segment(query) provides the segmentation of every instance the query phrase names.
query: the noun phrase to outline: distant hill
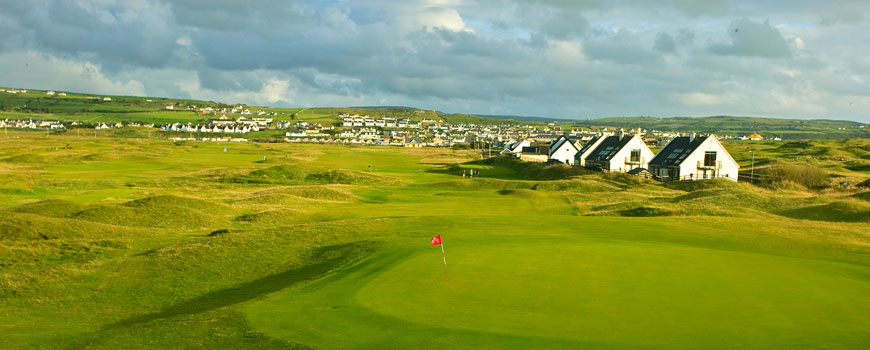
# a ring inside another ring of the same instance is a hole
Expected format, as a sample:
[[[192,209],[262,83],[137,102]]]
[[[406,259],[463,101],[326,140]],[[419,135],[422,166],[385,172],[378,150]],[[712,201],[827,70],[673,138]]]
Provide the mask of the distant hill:
[[[253,113],[264,111],[277,114],[273,117],[278,120],[301,120],[325,124],[340,124],[339,114],[357,114],[378,117],[383,116],[416,120],[428,119],[456,123],[501,124],[526,124],[541,125],[547,123],[555,123],[564,127],[620,127],[628,129],[638,128],[684,132],[715,133],[722,135],[741,135],[759,133],[766,137],[778,137],[794,139],[819,139],[870,138],[870,125],[851,121],[829,120],[808,120],[729,116],[663,118],[646,116],[572,120],[531,116],[454,114],[403,106],[327,107],[307,108],[279,108],[247,106]],[[197,109],[204,107],[220,108],[238,105],[212,101],[151,97],[117,96],[66,92],[66,96],[47,95],[45,90],[28,90],[28,92],[13,94],[0,91],[0,118],[79,120],[87,122],[107,122],[132,121],[150,123],[201,122],[216,116],[198,113]]]
[[[664,118],[648,116],[644,117],[629,117],[605,118],[575,121],[575,125],[592,126],[621,127],[628,129],[635,128],[653,129],[671,131],[709,133],[740,135],[755,133],[759,133],[766,137],[778,136],[784,138],[827,139],[837,139],[859,137],[870,137],[870,126],[858,122],[835,120],[809,120],[729,116],[691,117],[680,117]]]
[[[47,90],[29,90],[25,93],[12,93],[0,92],[0,118],[77,120],[89,122],[141,122],[152,123],[201,122],[216,116],[199,114],[197,109],[204,107],[220,108],[243,105],[253,112],[263,111],[276,113],[274,118],[280,120],[301,120],[325,124],[333,124],[341,122],[337,115],[344,114],[355,114],[379,117],[407,118],[411,120],[429,119],[460,123],[516,124],[521,122],[514,120],[492,118],[467,114],[452,114],[401,106],[338,107],[296,108],[274,108],[196,100],[152,97],[121,96],[65,92],[66,96],[47,95]],[[111,100],[104,100],[107,96]]]

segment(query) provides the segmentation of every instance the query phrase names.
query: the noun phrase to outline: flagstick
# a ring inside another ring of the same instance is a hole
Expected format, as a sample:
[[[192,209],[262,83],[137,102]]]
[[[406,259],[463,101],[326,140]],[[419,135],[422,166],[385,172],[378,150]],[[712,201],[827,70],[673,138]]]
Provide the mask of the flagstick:
[[[445,280],[448,281],[449,281],[449,277],[447,269],[446,256],[444,249],[443,238],[442,241],[440,245],[442,249],[442,255],[444,263],[445,273]]]

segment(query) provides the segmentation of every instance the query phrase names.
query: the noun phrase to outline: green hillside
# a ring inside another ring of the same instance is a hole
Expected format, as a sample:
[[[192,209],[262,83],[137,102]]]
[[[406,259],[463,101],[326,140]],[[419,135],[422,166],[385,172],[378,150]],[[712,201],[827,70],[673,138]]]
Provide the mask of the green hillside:
[[[199,114],[197,109],[205,107],[220,108],[228,108],[236,106],[218,102],[180,99],[86,94],[66,92],[66,96],[47,96],[45,90],[28,90],[28,92],[15,94],[0,93],[0,118],[27,119],[75,120],[89,122],[137,122],[150,123],[201,122],[216,116]],[[365,115],[373,117],[390,117],[400,119],[405,118],[418,121],[426,119],[460,123],[514,124],[519,121],[480,117],[466,114],[447,114],[434,111],[404,107],[376,108],[327,107],[319,108],[274,108],[243,105],[254,113],[261,111],[272,112],[277,114],[274,118],[278,120],[304,120],[312,123],[333,124],[341,122],[340,114]],[[110,97],[112,101],[104,101],[102,97]],[[171,105],[173,110],[165,109]]]
[[[676,131],[738,135],[746,135],[754,133],[760,133],[766,137],[779,137],[793,139],[840,139],[860,137],[870,137],[870,125],[849,121],[825,120],[808,120],[727,116],[712,116],[710,117],[676,117],[670,118],[648,117],[630,117],[594,119],[574,122],[578,125],[652,129],[667,131],[672,130]]]

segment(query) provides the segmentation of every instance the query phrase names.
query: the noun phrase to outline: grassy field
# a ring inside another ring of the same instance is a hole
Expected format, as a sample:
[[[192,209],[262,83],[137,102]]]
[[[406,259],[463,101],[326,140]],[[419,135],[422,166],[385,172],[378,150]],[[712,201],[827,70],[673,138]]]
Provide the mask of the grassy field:
[[[186,106],[221,108],[231,107],[235,105],[208,101],[147,97],[123,96],[109,96],[112,101],[102,101],[103,95],[69,93],[65,96],[48,96],[44,90],[28,90],[28,92],[15,94],[0,93],[0,118],[21,119],[82,121],[87,123],[110,122],[172,123],[177,122],[204,122],[216,115],[201,115],[194,110],[187,110]],[[447,114],[434,111],[403,107],[376,108],[371,107],[272,108],[242,105],[254,113],[261,111],[276,113],[274,120],[299,120],[326,125],[341,123],[340,114],[353,114],[366,115],[377,118],[383,116],[401,119],[420,120],[426,119],[457,123],[518,124],[518,121],[483,117],[465,114]],[[168,105],[173,105],[175,110],[165,110]],[[530,124],[543,124],[537,121]]]
[[[726,181],[661,184],[619,174],[604,174],[485,158],[460,150],[259,143],[174,142],[143,138],[135,130],[87,136],[14,131],[0,141],[0,333],[4,348],[301,348],[789,348],[865,348],[870,336],[870,194],[856,187],[807,188],[797,183],[734,183]],[[867,180],[865,141],[795,143],[726,143],[741,166],[750,164],[752,149],[761,170],[782,162],[823,169],[831,182]],[[439,247],[429,245],[429,237],[443,235],[451,279],[445,282]],[[480,169],[481,179],[462,179],[462,170]]]
[[[654,129],[659,130],[671,130],[687,132],[715,133],[736,136],[743,136],[755,133],[761,133],[765,138],[779,137],[786,139],[835,139],[866,138],[870,137],[870,125],[853,121],[820,119],[818,120],[726,116],[713,116],[709,117],[674,117],[670,118],[652,117],[622,117],[594,119],[574,122],[578,125]]]

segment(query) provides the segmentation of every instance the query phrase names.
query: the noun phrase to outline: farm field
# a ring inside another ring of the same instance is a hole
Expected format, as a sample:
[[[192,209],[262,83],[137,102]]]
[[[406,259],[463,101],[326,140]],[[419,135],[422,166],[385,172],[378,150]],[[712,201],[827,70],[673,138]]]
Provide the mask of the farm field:
[[[757,185],[719,181],[663,184],[621,174],[607,174],[481,157],[467,150],[267,143],[174,142],[134,137],[88,137],[15,131],[0,140],[0,326],[3,348],[258,348],[265,349],[432,348],[704,348],[864,348],[870,339],[870,193],[857,187],[808,189],[797,184]],[[781,162],[813,166],[855,183],[868,179],[866,144],[859,141],[827,141],[806,145],[799,143],[725,143],[742,167],[751,163],[751,149],[763,168]],[[444,239],[450,279],[445,281],[440,249],[428,240],[439,233]],[[461,173],[469,168],[481,171],[481,178],[463,179]]]

